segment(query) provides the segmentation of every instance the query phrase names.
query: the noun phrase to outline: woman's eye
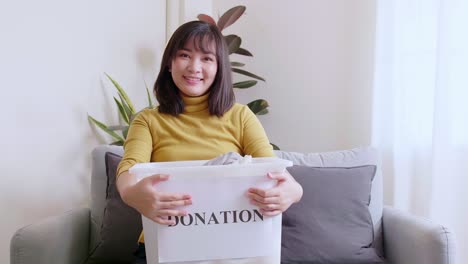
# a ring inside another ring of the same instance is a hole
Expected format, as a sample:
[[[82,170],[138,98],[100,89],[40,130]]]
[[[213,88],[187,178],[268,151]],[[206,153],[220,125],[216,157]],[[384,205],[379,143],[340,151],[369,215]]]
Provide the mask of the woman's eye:
[[[179,56],[183,58],[188,58],[189,56],[189,55],[185,53],[181,53]]]
[[[210,61],[211,62],[215,60],[211,57],[205,57],[206,62],[207,61]]]

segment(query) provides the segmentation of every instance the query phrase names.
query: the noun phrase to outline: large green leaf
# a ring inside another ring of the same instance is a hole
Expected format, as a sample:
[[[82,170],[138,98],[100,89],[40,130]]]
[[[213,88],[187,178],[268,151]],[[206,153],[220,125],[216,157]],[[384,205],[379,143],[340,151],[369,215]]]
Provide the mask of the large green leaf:
[[[117,141],[113,142],[109,145],[123,146],[124,142],[124,140],[119,140]]]
[[[270,143],[272,146],[274,150],[280,150],[280,148],[276,145],[270,142]]]
[[[230,9],[223,14],[218,21],[217,25],[220,30],[221,31],[231,25],[240,18],[241,15],[245,12],[246,8],[245,6],[237,6]]]
[[[269,106],[269,105],[267,101],[263,99],[258,99],[256,100],[251,102],[246,105],[251,109],[251,111],[255,114],[265,114],[265,109],[266,111]]]
[[[133,114],[135,111],[135,110],[132,103],[130,99],[122,87],[110,76],[106,73],[105,74],[114,85],[118,91],[118,92],[122,99],[122,102],[125,102],[129,107]]]
[[[238,88],[242,89],[249,88],[256,85],[258,81],[254,80],[246,80],[248,81],[237,82],[233,84],[233,88]]]
[[[224,37],[228,46],[229,54],[235,53],[240,47],[242,42],[241,38],[236,35],[229,35]]]
[[[234,67],[242,67],[246,65],[244,63],[236,62],[231,62],[231,66]]]
[[[134,113],[127,104],[125,100],[123,98],[121,94],[119,94],[119,96],[121,100],[122,105],[126,113],[126,114],[129,118],[130,121],[132,119],[130,118]]]
[[[244,70],[236,68],[232,68],[232,71],[246,76],[254,78],[260,80],[265,81],[265,79],[261,77]]]
[[[129,126],[127,125],[116,125],[112,126],[110,126],[106,127],[110,130],[115,131],[122,131],[126,129],[128,129]]]
[[[124,141],[124,139],[119,135],[113,131],[108,128],[107,126],[93,118],[92,116],[88,115],[88,120],[104,131],[110,135],[115,139],[118,141]]]
[[[128,134],[129,128],[129,126],[127,126],[122,132],[124,138],[126,139]]]
[[[211,24],[216,25],[216,23],[214,19],[210,16],[205,14],[200,14],[196,17],[201,21],[207,22]]]
[[[113,97],[117,105],[119,112],[120,115],[123,120],[128,124],[129,124],[129,118],[122,104],[119,100],[114,97]]]
[[[148,86],[145,80],[144,83],[146,88],[148,101],[148,106],[149,108],[153,108],[153,103],[151,98],[151,94],[150,94]]]
[[[242,48],[239,48],[238,50],[233,53],[235,53],[241,55],[253,57],[253,54],[247,50]]]

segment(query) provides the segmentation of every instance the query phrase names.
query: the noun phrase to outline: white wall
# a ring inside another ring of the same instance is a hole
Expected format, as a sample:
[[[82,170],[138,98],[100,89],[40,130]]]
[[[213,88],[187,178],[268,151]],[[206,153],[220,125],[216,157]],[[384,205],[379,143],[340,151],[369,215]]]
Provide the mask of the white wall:
[[[244,1],[234,0],[213,1],[213,14],[216,19],[231,7],[241,4],[247,7],[246,14],[222,33],[238,34],[243,40],[243,46],[254,54],[254,58],[242,59],[247,63],[245,69],[264,77],[267,81],[249,89],[237,92],[238,102],[247,103],[256,98],[263,98],[270,102],[270,113],[260,118],[272,142],[277,143],[283,150],[307,152],[335,150],[370,144],[371,130],[371,112],[375,18],[375,1],[371,0],[350,1],[346,0],[298,0],[292,1],[266,0]]]
[[[146,107],[146,95],[143,79],[151,86],[156,76],[165,42],[166,5],[164,0],[145,0],[136,2],[120,0],[86,0],[76,1],[44,0],[40,1],[29,0],[25,1],[2,1],[0,9],[0,87],[1,91],[0,116],[0,167],[2,172],[0,188],[0,263],[9,263],[9,242],[14,231],[24,225],[87,203],[89,195],[90,169],[90,150],[98,144],[110,142],[106,136],[97,141],[96,130],[91,129],[87,119],[87,112],[107,123],[117,122],[117,112],[112,97],[115,93],[113,87],[104,77],[103,72],[107,72],[121,82],[138,108]]]

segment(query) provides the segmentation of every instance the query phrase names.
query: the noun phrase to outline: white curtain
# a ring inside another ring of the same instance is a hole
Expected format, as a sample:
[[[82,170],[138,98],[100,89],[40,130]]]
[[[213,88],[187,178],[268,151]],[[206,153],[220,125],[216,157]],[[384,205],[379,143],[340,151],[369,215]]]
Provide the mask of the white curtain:
[[[385,202],[394,206],[433,220],[447,226],[456,234],[458,263],[465,263],[468,258],[468,0],[377,0],[376,58],[373,114],[373,144],[382,149],[385,191]]]

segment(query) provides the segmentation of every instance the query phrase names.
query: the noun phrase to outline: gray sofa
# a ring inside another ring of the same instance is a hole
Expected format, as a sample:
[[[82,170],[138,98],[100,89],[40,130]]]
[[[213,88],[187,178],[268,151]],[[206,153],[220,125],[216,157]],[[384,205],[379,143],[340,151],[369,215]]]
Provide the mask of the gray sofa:
[[[281,158],[292,160],[295,165],[304,165],[320,167],[346,167],[372,164],[377,165],[377,173],[372,183],[370,211],[374,226],[374,246],[380,254],[384,255],[387,263],[410,264],[455,264],[454,247],[454,240],[451,233],[443,226],[389,207],[383,207],[383,198],[382,175],[376,150],[371,147],[332,152],[303,154],[290,152],[277,151],[276,155]],[[79,208],[22,228],[15,233],[11,240],[10,250],[11,254],[10,263],[19,264],[44,264],[57,263],[64,264],[85,263],[91,249],[101,240],[99,231],[103,218],[107,181],[104,157],[107,151],[121,155],[123,151],[121,147],[103,145],[97,147],[92,154],[91,204],[89,208]]]

